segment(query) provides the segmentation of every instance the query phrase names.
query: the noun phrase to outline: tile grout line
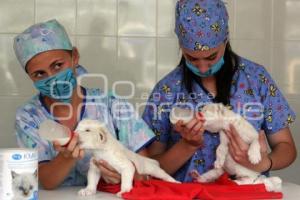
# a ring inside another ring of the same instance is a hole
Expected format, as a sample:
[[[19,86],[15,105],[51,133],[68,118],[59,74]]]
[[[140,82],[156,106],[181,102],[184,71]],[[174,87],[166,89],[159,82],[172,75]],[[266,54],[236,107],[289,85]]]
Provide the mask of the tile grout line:
[[[270,65],[269,70],[270,68],[270,72],[272,75],[274,71],[273,67],[274,69],[274,59],[273,61],[274,53],[274,47],[275,49],[274,40],[274,32],[273,34],[274,28],[274,11],[275,7],[274,4],[274,0],[271,0],[271,25],[270,30],[271,28],[270,35],[270,49],[269,47],[270,51]]]
[[[74,26],[75,30],[74,33],[75,31],[75,46],[78,46],[78,0],[74,0],[76,1],[75,6],[75,22]]]
[[[115,64],[118,65],[119,59],[119,0],[114,1],[116,2],[116,24],[115,33],[116,45],[115,43],[116,47],[116,55],[114,56],[116,56],[115,60],[116,58]]]
[[[37,23],[37,16],[36,11],[37,13],[36,2],[38,0],[34,0],[34,23]]]

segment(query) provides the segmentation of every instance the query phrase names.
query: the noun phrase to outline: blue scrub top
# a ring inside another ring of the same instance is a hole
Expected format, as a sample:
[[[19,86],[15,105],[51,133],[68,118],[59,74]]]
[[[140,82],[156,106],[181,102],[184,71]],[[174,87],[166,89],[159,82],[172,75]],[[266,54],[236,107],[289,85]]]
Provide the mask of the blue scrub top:
[[[143,148],[154,140],[155,136],[152,131],[142,119],[136,116],[131,104],[124,100],[116,98],[114,95],[107,95],[98,89],[87,88],[83,90],[85,96],[81,111],[80,119],[91,119],[98,120],[106,125],[106,126],[115,137],[126,147],[131,150],[136,152]],[[47,162],[53,159],[57,156],[58,152],[54,150],[52,143],[41,138],[38,133],[39,126],[44,121],[48,119],[54,120],[54,116],[52,115],[44,104],[40,95],[35,95],[29,102],[17,109],[15,126],[17,140],[19,147],[32,148],[37,149],[39,163],[43,162]],[[87,173],[89,166],[89,161],[92,155],[90,152],[86,151],[83,159],[77,161],[77,163],[63,182],[62,185],[67,186],[72,186],[85,185]]]
[[[295,119],[295,114],[269,74],[264,67],[248,60],[240,57],[240,61],[236,71],[233,77],[230,95],[230,105],[226,105],[235,112],[243,116],[255,127],[257,131],[264,130],[267,135],[275,133],[281,129],[289,126]],[[183,66],[178,66],[161,80],[154,88],[146,106],[143,118],[156,135],[157,141],[165,144],[169,147],[180,141],[181,135],[174,130],[172,125],[169,120],[169,112],[173,106],[186,107],[198,110],[205,104],[214,102],[214,97],[210,94],[199,84],[194,80],[192,84],[193,93],[189,95],[182,81],[183,73]],[[219,138],[218,134],[212,134],[206,131],[204,132],[204,147],[198,149],[188,162],[177,171],[174,176],[178,180],[184,182],[191,182],[192,178],[189,174],[192,170],[196,170],[201,174],[213,168],[213,164],[215,159],[215,152],[219,142]]]

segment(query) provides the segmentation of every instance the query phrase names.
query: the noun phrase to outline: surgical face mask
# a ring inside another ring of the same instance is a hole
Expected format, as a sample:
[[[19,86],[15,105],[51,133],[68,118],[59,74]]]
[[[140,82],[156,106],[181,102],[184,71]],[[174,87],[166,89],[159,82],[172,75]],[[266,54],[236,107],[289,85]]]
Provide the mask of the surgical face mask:
[[[200,70],[190,62],[187,60],[185,61],[186,65],[191,72],[200,77],[207,77],[212,76],[218,72],[222,67],[224,63],[224,57],[221,57],[218,62],[213,65],[205,72],[204,73],[200,72]]]
[[[76,77],[74,75],[72,68],[68,68],[52,76],[35,82],[34,85],[40,92],[43,95],[62,102],[69,103],[71,102],[73,90],[76,87],[77,83]]]

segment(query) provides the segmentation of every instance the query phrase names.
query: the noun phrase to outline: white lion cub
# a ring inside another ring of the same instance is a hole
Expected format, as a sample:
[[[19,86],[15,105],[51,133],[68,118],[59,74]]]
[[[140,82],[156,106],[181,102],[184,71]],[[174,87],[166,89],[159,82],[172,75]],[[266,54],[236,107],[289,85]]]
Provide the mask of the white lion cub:
[[[278,177],[268,177],[262,176],[257,172],[244,167],[235,162],[231,156],[228,149],[228,139],[225,130],[229,130],[229,125],[232,124],[235,128],[242,139],[244,141],[249,144],[248,155],[249,160],[252,164],[256,164],[261,161],[261,157],[259,140],[259,136],[256,130],[249,122],[239,115],[228,109],[222,104],[216,104],[212,103],[206,105],[202,108],[201,112],[205,120],[204,125],[205,130],[207,130],[213,133],[220,133],[220,143],[216,151],[216,160],[214,164],[214,169],[211,170],[201,175],[200,176],[196,170],[192,173],[198,182],[211,182],[215,180],[226,171],[231,175],[236,175],[237,180],[234,181],[240,184],[249,184],[264,183],[268,191],[281,191],[281,186],[282,180]],[[176,116],[170,116],[170,119],[174,121],[173,123],[181,119],[180,114],[185,119],[190,119],[190,114],[188,115],[186,110],[180,111],[180,108],[172,108],[175,110],[171,114],[179,113]]]
[[[178,182],[170,176],[164,171],[159,167],[159,163],[155,160],[144,157],[137,154],[131,151],[126,148],[118,141],[113,137],[105,125],[95,120],[82,120],[79,124],[75,132],[79,134],[79,143],[81,148],[86,149],[90,149],[93,153],[94,159],[98,160],[102,159],[109,163],[113,167],[121,174],[121,191],[116,194],[120,197],[122,193],[129,192],[132,188],[132,184],[136,167],[138,174],[145,174],[171,182]],[[94,164],[93,157],[90,161],[90,167],[88,173],[88,183],[87,187],[79,191],[79,195],[84,196],[92,195],[96,193],[96,190],[99,179],[101,177],[101,173],[98,167]]]
[[[204,125],[205,129],[211,132],[219,132],[220,136],[220,144],[216,151],[216,160],[214,164],[215,168],[200,176],[199,179],[200,182],[209,182],[214,180],[217,178],[225,171],[232,175],[236,175],[237,179],[236,182],[239,184],[245,184],[264,183],[268,191],[281,191],[281,186],[282,180],[278,177],[272,177],[268,178],[264,176],[260,176],[260,173],[246,168],[239,164],[234,161],[230,154],[228,150],[228,143],[229,141],[224,131],[225,130],[229,130],[229,124],[232,124],[234,126],[242,140],[249,144],[248,154],[249,160],[252,164],[256,164],[261,161],[261,157],[259,140],[259,136],[256,130],[249,122],[239,115],[228,109],[222,104],[209,104],[204,106],[201,112],[203,115],[205,120]]]

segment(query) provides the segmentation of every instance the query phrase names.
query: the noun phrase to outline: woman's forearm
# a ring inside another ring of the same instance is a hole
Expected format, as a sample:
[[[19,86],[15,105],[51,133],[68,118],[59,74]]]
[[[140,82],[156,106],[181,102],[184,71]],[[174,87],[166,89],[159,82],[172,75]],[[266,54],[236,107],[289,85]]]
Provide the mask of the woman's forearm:
[[[49,190],[54,189],[59,186],[70,172],[71,170],[74,166],[76,162],[76,159],[72,158],[66,158],[62,155],[58,153],[57,157],[50,161],[51,162],[43,163],[39,164],[39,181],[43,187],[44,189],[48,189]]]
[[[278,170],[287,167],[295,161],[297,155],[297,151],[296,150],[295,145],[287,142],[282,142],[277,144],[273,147],[273,148],[271,153],[269,155],[272,160],[272,170]]]

